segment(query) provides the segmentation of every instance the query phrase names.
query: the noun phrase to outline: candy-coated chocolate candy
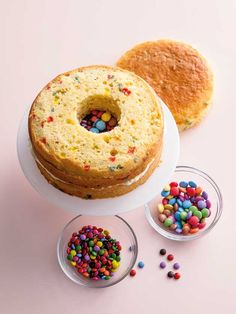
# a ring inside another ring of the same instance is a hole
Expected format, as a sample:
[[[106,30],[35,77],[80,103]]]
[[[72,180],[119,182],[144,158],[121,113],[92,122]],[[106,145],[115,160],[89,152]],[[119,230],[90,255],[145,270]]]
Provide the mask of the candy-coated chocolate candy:
[[[173,264],[173,268],[176,270],[180,268],[180,264],[176,262],[176,263]]]
[[[164,226],[166,227],[170,227],[173,223],[173,219],[169,218],[166,218],[165,222],[164,220]]]
[[[184,181],[181,181],[179,184],[180,187],[186,188],[188,186],[188,182]]]
[[[180,273],[175,273],[174,275],[174,279],[178,280],[178,278],[179,280],[181,276]]]
[[[199,222],[199,218],[197,216],[194,216],[190,217],[190,219],[188,221],[189,224],[194,227],[197,227]]]
[[[190,234],[194,234],[198,232],[199,230],[199,228],[197,227],[195,228],[191,228],[190,230]]]
[[[162,223],[166,220],[167,216],[163,214],[159,214],[158,218],[161,223],[162,221]]]
[[[101,118],[104,122],[108,122],[111,118],[111,116],[110,112],[106,112],[102,114]]]
[[[167,259],[168,261],[172,261],[174,259],[174,255],[173,254],[169,254],[168,256],[167,254]]]
[[[159,206],[158,207],[159,213],[163,213],[164,209],[164,205],[161,203],[157,205]]]
[[[136,272],[133,268],[130,272],[130,276],[133,277],[136,275]]]
[[[206,202],[203,200],[199,200],[197,203],[198,208],[201,209],[206,208]]]
[[[185,236],[186,235],[189,233],[190,229],[190,227],[186,225],[184,226],[183,227],[182,232]]]
[[[104,131],[106,129],[106,125],[104,121],[100,120],[97,120],[95,123],[95,127],[100,131]]]
[[[166,253],[166,249],[161,249],[159,253],[160,253],[160,255],[164,256]]]
[[[164,189],[161,193],[162,196],[165,197],[169,195],[171,193],[168,191],[164,191]],[[168,201],[167,200],[167,202],[168,202]]]
[[[191,187],[187,187],[186,191],[189,196],[194,196],[196,192],[195,193],[195,189]]]
[[[190,200],[185,200],[182,205],[182,206],[184,209],[189,208],[193,205],[192,204]]]
[[[199,229],[201,229],[205,228],[206,224],[205,222],[200,222],[198,226]]]
[[[144,263],[145,262],[142,261],[138,262],[138,267],[142,269],[143,267],[144,269]]]
[[[98,128],[94,127],[93,126],[90,130],[90,132],[95,133],[100,133]]]
[[[176,182],[172,182],[168,185],[170,185],[170,187],[178,187],[178,183]]]
[[[194,216],[196,216],[200,219],[199,220],[202,218],[202,214],[201,211],[198,210],[194,212]]]
[[[177,228],[177,224],[175,223],[173,223],[170,227],[171,230],[175,230]]]
[[[167,205],[164,205],[164,209],[171,210],[173,209],[173,206],[169,204],[165,204]]]
[[[183,210],[180,214],[181,221],[182,220],[186,220],[187,219],[187,215],[189,215],[184,211]]]
[[[160,266],[161,269],[164,269],[166,267],[166,263],[163,261],[162,261],[159,266]]]
[[[208,195],[204,190],[202,193],[202,197],[206,200],[208,199]]]
[[[166,208],[163,212],[163,214],[167,217],[169,217],[171,215],[171,211],[167,209]]]
[[[176,198],[171,198],[173,199],[170,199],[168,203],[170,204],[168,205],[174,205],[176,202]]]
[[[209,210],[211,207],[211,203],[209,199],[207,199],[206,202],[206,206]]]
[[[178,196],[179,194],[179,188],[175,186],[173,186],[172,188],[171,186],[170,193],[172,196]]]
[[[190,187],[195,188],[197,187],[197,184],[193,181],[189,181],[188,184]]]
[[[182,232],[182,228],[177,227],[176,230],[175,228],[176,233],[181,234]]]
[[[194,214],[195,211],[198,211],[198,208],[196,206],[192,206],[188,209]]]
[[[171,188],[169,184],[165,186],[163,190],[166,191],[170,191]]]
[[[168,278],[173,278],[174,276],[174,272],[173,271],[169,271],[167,274]]]
[[[203,218],[205,218],[209,216],[209,209],[205,208],[203,208],[201,212]]]
[[[174,216],[176,220],[180,221],[181,219],[181,215],[179,214],[182,214],[178,211],[176,212],[175,212]]]

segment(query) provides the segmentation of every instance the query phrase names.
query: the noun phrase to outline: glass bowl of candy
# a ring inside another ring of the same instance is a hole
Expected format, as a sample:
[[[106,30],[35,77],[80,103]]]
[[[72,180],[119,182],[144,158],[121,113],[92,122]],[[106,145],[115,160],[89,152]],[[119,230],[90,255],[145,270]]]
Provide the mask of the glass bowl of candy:
[[[85,216],[79,215],[73,219],[64,227],[58,240],[57,249],[57,253],[58,261],[64,273],[74,282],[82,286],[97,288],[102,288],[112,286],[119,282],[127,276],[133,267],[137,259],[138,249],[137,239],[134,232],[129,224],[125,220],[118,216]]]
[[[159,233],[163,236],[169,239],[179,241],[187,241],[199,238],[209,232],[216,224],[221,216],[223,204],[222,196],[219,188],[212,178],[202,171],[192,167],[184,166],[177,166],[177,167],[170,182],[165,186],[159,195],[145,206],[146,217],[151,226]]]

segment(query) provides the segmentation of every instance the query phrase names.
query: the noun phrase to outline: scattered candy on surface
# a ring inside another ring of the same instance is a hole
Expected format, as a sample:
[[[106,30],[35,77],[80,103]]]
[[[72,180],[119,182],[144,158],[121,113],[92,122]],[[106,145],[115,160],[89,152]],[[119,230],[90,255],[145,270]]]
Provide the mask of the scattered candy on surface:
[[[81,120],[80,125],[82,126],[89,131],[95,133],[101,133],[111,131],[117,124],[117,120],[110,112],[106,111],[106,112],[98,110],[93,110],[92,112],[88,114]]]
[[[144,269],[144,263],[145,262],[142,261],[138,262],[138,267],[142,269],[143,267]]]
[[[178,270],[180,267],[179,263],[175,262],[177,263],[174,263],[173,268],[176,270]]]
[[[169,271],[167,274],[167,275],[169,278],[173,278],[174,276],[174,272],[173,271]]]
[[[175,273],[174,275],[174,279],[178,280],[178,278],[179,280],[181,276],[180,273]]]
[[[134,269],[133,268],[130,272],[130,276],[133,277],[136,275],[136,270]]]
[[[164,187],[161,193],[162,198],[161,203],[158,204],[158,219],[164,226],[166,228],[170,229],[172,232],[183,235],[195,234],[206,226],[206,220],[211,214],[210,207],[211,209],[211,203],[206,192],[193,181],[186,182],[182,180],[180,183],[172,182]]]
[[[159,266],[160,266],[160,268],[164,269],[166,267],[166,263],[163,261],[162,261]]]
[[[68,245],[66,252],[68,261],[73,267],[77,268],[78,273],[79,273],[85,277],[95,280],[109,280],[114,274],[118,269],[120,265],[120,252],[122,248],[120,242],[113,239],[108,231],[101,228],[95,226],[89,225],[83,227],[78,233],[74,232],[69,240]]]
[[[166,253],[166,249],[161,249],[160,251],[160,255],[165,255]]]
[[[174,258],[173,254],[168,254],[167,259],[169,261],[175,260],[174,259]]]

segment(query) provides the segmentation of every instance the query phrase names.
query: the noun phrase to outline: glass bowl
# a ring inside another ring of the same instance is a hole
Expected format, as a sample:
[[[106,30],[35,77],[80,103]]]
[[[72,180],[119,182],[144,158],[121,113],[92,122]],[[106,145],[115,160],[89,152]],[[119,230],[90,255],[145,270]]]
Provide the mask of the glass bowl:
[[[79,215],[70,221],[63,229],[59,237],[57,245],[57,257],[61,268],[68,278],[79,285],[94,288],[102,288],[114,285],[125,278],[133,267],[136,261],[138,252],[138,245],[136,236],[130,225],[125,220],[118,216],[85,216]],[[109,280],[102,280],[102,279],[95,281],[89,278],[86,278],[77,271],[75,266],[74,268],[67,259],[67,251],[66,253],[67,245],[73,232],[78,232],[84,225],[91,225],[103,228],[104,229],[109,230],[111,237],[114,238],[121,243],[122,249],[120,252],[121,259],[119,268]]]
[[[222,196],[219,188],[212,178],[205,173],[198,169],[192,167],[184,166],[177,166],[175,171],[170,181],[175,181],[179,183],[181,181],[193,181],[197,183],[197,185],[203,188],[203,190],[207,192],[209,200],[211,201],[211,214],[206,220],[206,224],[205,228],[200,230],[194,234],[182,235],[184,234],[178,234],[165,227],[158,219],[158,210],[157,205],[161,203],[162,197],[160,194],[152,201],[145,205],[145,211],[146,217],[149,223],[158,233],[167,238],[172,240],[179,241],[188,241],[199,238],[209,232],[216,224],[221,216],[223,203]]]

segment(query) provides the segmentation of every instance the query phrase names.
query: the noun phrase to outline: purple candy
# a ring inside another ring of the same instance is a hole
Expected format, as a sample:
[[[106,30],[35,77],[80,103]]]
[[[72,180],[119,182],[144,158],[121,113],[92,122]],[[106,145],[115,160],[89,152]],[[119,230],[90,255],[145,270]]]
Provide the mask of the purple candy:
[[[211,207],[211,203],[207,198],[206,202],[206,206],[209,210]]]
[[[203,200],[203,197],[199,196],[198,195],[195,199],[195,203],[196,202]]]
[[[206,200],[208,199],[208,195],[204,190],[202,193],[202,197]]]
[[[177,263],[174,263],[173,267],[176,271],[177,270],[180,268],[180,264],[176,262]]]
[[[181,232],[182,234],[182,229],[178,228],[174,230],[176,231],[176,232],[180,234]]]
[[[189,219],[192,215],[192,211],[189,211],[187,215],[187,219]]]
[[[179,198],[183,203],[185,199],[184,197],[180,195]]]
[[[96,244],[93,249],[95,252],[98,252],[100,249]]]
[[[166,264],[163,260],[160,264],[160,268],[164,269],[166,266]]]
[[[199,200],[197,203],[198,208],[201,209],[206,208],[206,202],[203,200]]]
[[[86,238],[87,237],[83,234],[81,234],[80,237],[81,240],[85,240]]]
[[[190,198],[190,200],[193,204],[196,200],[194,196]]]
[[[90,260],[90,258],[88,254],[87,253],[84,257],[85,260],[88,261]]]
[[[208,215],[209,218],[211,214],[211,210],[209,209],[208,209],[209,214]]]

